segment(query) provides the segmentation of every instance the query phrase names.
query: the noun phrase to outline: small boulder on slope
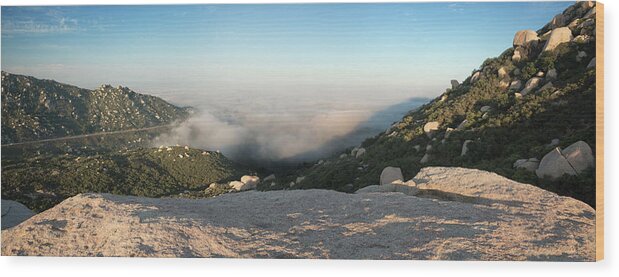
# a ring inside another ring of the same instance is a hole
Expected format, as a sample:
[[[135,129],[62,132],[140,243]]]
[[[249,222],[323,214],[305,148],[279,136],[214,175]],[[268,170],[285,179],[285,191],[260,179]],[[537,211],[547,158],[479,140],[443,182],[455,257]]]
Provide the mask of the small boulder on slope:
[[[439,123],[435,121],[431,121],[433,122],[428,122],[424,125],[423,130],[426,135],[431,138],[434,132],[436,132],[439,128]]]
[[[395,181],[401,181],[404,179],[400,168],[396,167],[385,167],[381,173],[380,178],[380,184],[383,185],[392,183]]]
[[[590,147],[586,142],[582,141],[578,141],[567,147],[561,151],[563,155],[567,160],[575,171],[579,174],[586,170],[595,166],[595,160]]]
[[[259,182],[260,182],[260,178],[257,176],[243,175],[245,176],[242,176],[240,181],[248,185],[253,188],[256,188]]]
[[[356,152],[355,158],[359,158],[365,154],[366,150],[365,148],[359,148]]]
[[[2,199],[0,204],[1,206],[1,228],[2,230],[13,227],[17,225],[31,217],[36,214],[24,205],[18,202],[12,200],[8,200]]]
[[[540,178],[546,178],[555,179],[565,175],[577,175],[581,173],[585,170],[595,166],[595,161],[591,149],[588,144],[582,141],[579,141],[562,150],[558,146],[543,157],[537,170],[536,171],[536,175]]]

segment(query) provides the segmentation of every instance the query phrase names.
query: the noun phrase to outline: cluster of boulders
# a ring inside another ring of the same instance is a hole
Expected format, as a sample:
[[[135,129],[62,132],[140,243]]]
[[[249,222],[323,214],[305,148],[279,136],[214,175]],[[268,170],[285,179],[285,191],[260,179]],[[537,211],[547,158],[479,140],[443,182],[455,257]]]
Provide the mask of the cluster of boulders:
[[[591,1],[584,1],[567,9],[563,13],[556,16],[545,27],[538,31],[530,30],[520,30],[514,35],[513,42],[513,53],[511,58],[514,63],[518,63],[524,61],[533,60],[546,51],[553,51],[560,45],[564,43],[588,43],[595,40],[595,2]],[[521,80],[517,78],[521,73],[521,68],[509,69],[505,67],[500,67],[497,71],[497,76],[499,80],[499,88],[514,92],[515,97],[519,98],[534,91],[541,91],[554,88],[551,81],[556,80],[558,72],[553,68],[547,72],[539,72],[534,76],[527,80]],[[487,68],[483,68],[474,72],[469,79],[469,83],[473,84],[479,80],[482,74],[489,74]],[[581,51],[575,58],[579,61],[586,59],[591,59],[586,67],[595,67],[595,57],[588,57],[587,53]],[[455,84],[452,80],[452,88]]]
[[[366,150],[365,148],[360,147],[356,147],[352,149],[350,154],[351,156],[352,157],[359,158],[365,154]]]
[[[211,183],[208,188],[212,190],[225,189],[229,189],[232,191],[243,191],[256,189],[261,180],[258,176],[248,175],[243,175],[239,181],[232,181],[226,184],[226,183],[220,184],[222,183]],[[273,175],[266,177],[264,181],[271,181],[275,179]]]
[[[404,182],[404,178],[402,174],[401,169],[397,167],[385,167],[381,173],[380,178],[380,185],[372,185],[364,187],[356,191],[355,193],[363,193],[386,192],[396,192],[403,193],[407,195],[415,195],[420,191],[417,187],[415,182],[411,180]]]
[[[586,170],[595,167],[595,160],[590,146],[585,141],[579,141],[562,150],[558,147],[555,148],[543,157],[535,174],[540,178],[546,178],[555,179],[565,175],[578,175]]]
[[[437,138],[433,135],[438,132],[440,127],[439,123],[435,121],[431,121],[426,123],[423,128],[424,133],[430,138],[434,141]],[[444,136],[440,143],[445,143],[451,134],[456,131],[461,131],[465,129],[468,122],[465,118],[456,128],[449,128],[445,129]],[[432,144],[428,144],[425,148],[425,153],[419,162],[422,164],[428,163],[432,157],[432,152],[433,148]],[[462,145],[461,156],[465,156],[469,150],[469,146],[474,140],[465,140]],[[483,112],[482,118],[486,118],[492,110],[492,106],[485,105],[480,108],[480,112]],[[417,151],[421,151],[421,146],[416,144],[413,148]]]
[[[585,141],[579,141],[574,143],[562,150],[560,147],[554,147],[558,144],[558,139],[553,141],[548,145],[555,148],[545,155],[540,162],[537,158],[521,159],[514,162],[513,167],[527,170],[536,174],[540,178],[556,179],[566,175],[578,175],[587,170],[595,166],[595,159],[591,148]]]
[[[258,184],[260,183],[260,178],[257,176],[243,175],[245,176],[242,176],[240,181],[233,181],[229,183],[230,187],[237,191],[242,191],[256,189]]]
[[[362,147],[354,147],[351,151],[350,153],[343,153],[339,155],[340,160],[341,159],[344,159],[350,157],[355,158],[359,158],[363,156],[366,152],[366,149]],[[322,160],[318,162],[318,164],[322,164],[324,161],[323,162]]]
[[[517,32],[514,38],[514,52],[522,53],[523,52],[535,52],[540,49],[531,49],[544,42],[541,52],[554,50],[560,44],[569,42],[586,43],[595,40],[595,18],[596,10],[594,1],[583,1],[576,5],[571,6],[562,13],[557,15],[543,28],[537,32],[530,30],[525,30]]]

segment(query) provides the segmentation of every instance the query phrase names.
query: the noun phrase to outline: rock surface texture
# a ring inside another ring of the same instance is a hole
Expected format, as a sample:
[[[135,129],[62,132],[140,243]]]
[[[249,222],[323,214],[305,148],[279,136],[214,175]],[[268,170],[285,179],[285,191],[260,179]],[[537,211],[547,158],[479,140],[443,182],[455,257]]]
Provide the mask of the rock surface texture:
[[[595,211],[584,203],[483,171],[459,168],[430,167],[424,169],[413,179],[419,189],[416,196],[395,192],[374,192],[350,194],[324,190],[306,190],[232,193],[213,198],[196,200],[169,198],[158,199],[104,194],[83,194],[67,199],[55,207],[35,216],[15,227],[2,231],[2,255],[195,257],[276,258],[387,259],[504,260],[536,260],[593,261],[595,252],[594,226]]]

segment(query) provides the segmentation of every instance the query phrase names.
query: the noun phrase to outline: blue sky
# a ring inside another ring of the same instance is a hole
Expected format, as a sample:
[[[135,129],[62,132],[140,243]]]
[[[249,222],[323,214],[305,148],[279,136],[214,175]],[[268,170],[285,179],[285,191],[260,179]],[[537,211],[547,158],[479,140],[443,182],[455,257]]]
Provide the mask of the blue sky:
[[[145,92],[168,97],[177,102],[191,102],[190,95],[248,95],[263,94],[312,98],[318,95],[343,94],[402,96],[436,96],[443,92],[451,79],[464,79],[487,58],[496,56],[509,47],[514,33],[522,29],[539,29],[555,15],[565,9],[572,2],[435,3],[351,4],[225,5],[86,6],[2,7],[2,70],[36,76],[93,88],[103,83],[122,84]]]

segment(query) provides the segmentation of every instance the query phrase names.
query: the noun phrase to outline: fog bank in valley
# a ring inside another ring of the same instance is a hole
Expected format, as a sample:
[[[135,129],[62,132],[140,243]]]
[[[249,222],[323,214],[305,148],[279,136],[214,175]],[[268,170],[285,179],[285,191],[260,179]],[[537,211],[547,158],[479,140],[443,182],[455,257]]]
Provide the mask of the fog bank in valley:
[[[328,156],[352,146],[360,144],[364,139],[374,136],[398,120],[408,111],[415,108],[429,100],[424,98],[411,98],[394,104],[376,103],[352,103],[346,106],[341,103],[321,104],[315,101],[298,103],[293,105],[284,105],[255,103],[235,109],[230,106],[220,105],[198,104],[194,115],[168,133],[155,138],[152,145],[188,145],[195,148],[210,150],[218,150],[232,159],[242,163],[266,166],[280,166],[315,160]]]

